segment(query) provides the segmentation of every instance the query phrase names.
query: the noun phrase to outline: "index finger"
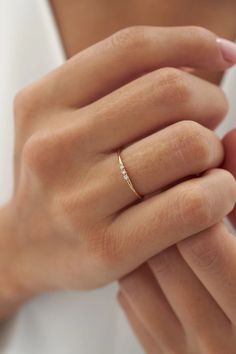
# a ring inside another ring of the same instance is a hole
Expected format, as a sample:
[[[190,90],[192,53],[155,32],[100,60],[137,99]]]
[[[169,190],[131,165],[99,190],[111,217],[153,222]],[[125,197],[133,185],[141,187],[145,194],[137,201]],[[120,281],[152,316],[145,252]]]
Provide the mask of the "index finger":
[[[189,67],[215,71],[223,70],[232,65],[234,63],[224,59],[222,52],[222,45],[217,39],[216,35],[206,29],[194,26],[184,27],[160,27],[138,26],[124,29],[117,32],[108,38],[84,50],[72,58],[62,66],[47,76],[47,89],[44,93],[50,95],[50,102],[69,107],[82,107],[100,98],[137,77],[143,74],[165,66],[180,67]],[[45,78],[40,83],[44,84]]]

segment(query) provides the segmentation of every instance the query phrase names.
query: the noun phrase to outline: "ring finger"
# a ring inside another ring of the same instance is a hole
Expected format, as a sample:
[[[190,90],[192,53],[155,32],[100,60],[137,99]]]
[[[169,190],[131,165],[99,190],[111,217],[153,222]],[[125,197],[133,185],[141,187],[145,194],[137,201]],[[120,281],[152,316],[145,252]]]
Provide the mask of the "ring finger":
[[[223,170],[217,169],[203,174],[201,177],[192,179],[181,183],[165,191],[142,202],[127,208],[112,218],[112,222],[109,226],[103,240],[103,254],[107,255],[107,259],[106,264],[112,263],[111,275],[114,280],[118,272],[120,276],[136,268],[151,257],[172,245],[217,223],[232,210],[235,202],[235,181],[229,173]]]
[[[183,121],[172,125],[125,148],[121,153],[121,157],[128,174],[135,188],[140,195],[144,196],[161,190],[183,178],[197,174],[218,166],[222,162],[223,156],[223,151],[222,146],[219,140],[213,132],[192,121]],[[103,194],[109,195],[109,212],[118,210],[123,208],[136,200],[136,196],[130,188],[120,173],[119,169],[117,156],[113,153],[110,157],[99,165],[99,174],[104,176],[101,186],[100,185],[101,198],[104,202]],[[106,177],[106,171],[113,171],[113,173]]]

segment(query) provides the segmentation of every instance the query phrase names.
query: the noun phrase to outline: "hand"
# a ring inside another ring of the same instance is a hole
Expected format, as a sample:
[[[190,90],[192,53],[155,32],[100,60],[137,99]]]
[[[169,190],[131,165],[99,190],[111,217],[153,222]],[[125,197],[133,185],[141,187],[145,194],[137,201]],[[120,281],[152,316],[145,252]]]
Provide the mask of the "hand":
[[[168,353],[194,354],[223,353],[232,354],[236,353],[236,313],[235,309],[236,299],[236,238],[228,232],[222,223],[185,240],[170,248],[153,258],[146,264],[124,278],[120,281],[121,289],[118,298],[137,336],[148,354],[156,353],[161,354]],[[236,177],[236,167],[234,155],[236,147],[235,138],[236,132],[234,128],[223,140],[225,151],[225,159],[223,167],[227,169]],[[232,223],[236,226],[236,213],[235,208],[229,216]]]
[[[121,280],[121,291],[119,299],[134,330],[148,354],[168,354],[173,353],[178,354],[236,354],[236,238],[228,232],[223,224],[219,224],[171,247],[152,259],[146,264]]]
[[[224,137],[223,142],[225,153],[226,151],[224,162],[223,168],[224,168],[231,172],[234,177],[236,177],[236,161],[235,157],[236,147],[236,129],[233,129]],[[232,224],[236,227],[236,208],[234,208],[231,213],[230,212],[229,218]]]
[[[214,168],[220,165],[223,159],[223,150],[220,141],[208,128],[214,128],[225,115],[227,108],[226,100],[221,90],[213,85],[175,68],[159,68],[169,66],[222,70],[231,65],[224,60],[215,35],[204,29],[192,27],[171,28],[140,27],[123,30],[77,55],[60,68],[18,94],[15,103],[15,128],[16,132],[15,165],[16,184],[13,198],[5,211],[11,219],[11,232],[2,236],[4,254],[1,258],[0,273],[8,293],[24,299],[40,292],[52,289],[87,289],[100,286],[120,277],[133,270],[151,257],[172,245],[217,223],[232,210],[236,199],[235,179],[226,171]],[[139,193],[148,197],[138,204],[135,196],[121,177],[117,160],[116,150],[124,146],[122,155],[134,184]],[[199,176],[187,181],[184,179],[194,175]]]

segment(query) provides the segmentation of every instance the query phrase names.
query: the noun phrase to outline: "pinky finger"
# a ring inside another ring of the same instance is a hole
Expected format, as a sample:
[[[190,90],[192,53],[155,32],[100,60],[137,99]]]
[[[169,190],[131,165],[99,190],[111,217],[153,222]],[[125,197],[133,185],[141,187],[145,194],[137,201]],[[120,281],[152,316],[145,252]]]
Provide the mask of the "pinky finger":
[[[124,311],[134,333],[137,337],[143,348],[147,354],[163,354],[155,340],[148,331],[142,323],[141,321],[135,313],[135,312],[130,304],[128,299],[122,291],[119,291],[118,296],[118,301]]]

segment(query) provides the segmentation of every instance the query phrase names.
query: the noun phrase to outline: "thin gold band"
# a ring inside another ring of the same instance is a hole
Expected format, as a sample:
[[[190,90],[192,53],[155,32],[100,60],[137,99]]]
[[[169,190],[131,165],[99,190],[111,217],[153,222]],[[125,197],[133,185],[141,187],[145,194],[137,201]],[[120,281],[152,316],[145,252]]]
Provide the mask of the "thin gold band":
[[[121,150],[118,150],[117,155],[118,155],[118,159],[120,171],[123,178],[128,185],[130,189],[131,189],[138,199],[142,199],[142,197],[136,190],[129,176],[125,166],[121,157]]]

